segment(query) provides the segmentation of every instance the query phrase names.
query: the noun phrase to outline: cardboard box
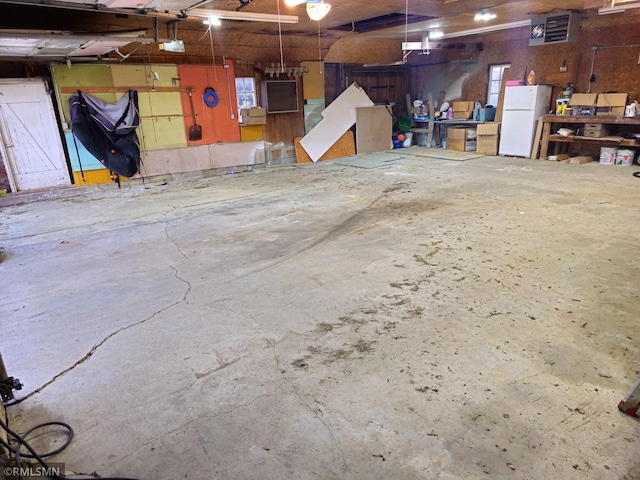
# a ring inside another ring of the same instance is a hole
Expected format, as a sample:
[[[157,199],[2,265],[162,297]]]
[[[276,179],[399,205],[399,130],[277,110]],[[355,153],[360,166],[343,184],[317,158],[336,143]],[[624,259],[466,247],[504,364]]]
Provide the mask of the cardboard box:
[[[480,124],[476,128],[477,140],[476,152],[486,155],[497,155],[499,143],[499,133],[501,124],[497,122]]]
[[[569,102],[569,106],[574,107],[593,107],[596,105],[597,99],[598,94],[594,93],[583,94],[579,93],[574,93],[571,97]],[[572,110],[577,110],[577,108],[572,108]]]
[[[241,125],[266,125],[266,109],[260,108],[254,107],[256,108],[242,109],[240,110],[240,114],[242,118]]]
[[[447,131],[447,150],[464,151],[475,151],[476,147],[475,133],[476,133],[475,129],[463,128],[449,128]]]
[[[500,122],[493,122],[489,123],[479,124],[476,129],[476,133],[478,137],[488,135],[499,135],[500,129]]]
[[[475,133],[476,133],[475,129],[470,128],[458,127],[451,127],[447,129],[447,140],[462,140],[475,139]]]
[[[474,102],[472,101],[457,101],[452,103],[452,108],[455,114],[456,111],[464,111],[473,110],[474,108]]]
[[[497,155],[499,143],[499,137],[496,135],[491,135],[489,136],[478,136],[476,143],[476,153],[487,155]]]
[[[453,110],[453,119],[471,119],[473,116],[474,106],[474,102],[470,101],[460,101],[458,102],[453,102],[452,108]]]
[[[467,141],[459,140],[452,140],[454,141],[447,140],[447,150],[451,150],[465,152],[469,152],[476,151],[477,142],[474,140],[465,140]]]
[[[617,116],[621,117],[624,116],[624,111],[628,101],[629,94],[625,92],[626,93],[599,93],[596,105],[596,116]]]
[[[241,125],[264,125],[267,123],[266,120],[266,114],[264,117],[256,116],[243,116]]]
[[[468,110],[470,111],[454,111],[453,115],[453,119],[457,119],[462,120],[472,119],[473,115],[473,110]]]
[[[266,109],[262,108],[255,107],[253,108],[245,109],[241,109],[240,111],[240,115],[244,117],[266,117]]]

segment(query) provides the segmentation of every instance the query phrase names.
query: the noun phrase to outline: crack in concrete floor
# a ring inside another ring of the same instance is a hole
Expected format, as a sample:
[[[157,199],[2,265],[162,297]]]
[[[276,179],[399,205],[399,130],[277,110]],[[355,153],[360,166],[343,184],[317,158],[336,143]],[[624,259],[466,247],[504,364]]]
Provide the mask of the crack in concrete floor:
[[[527,169],[499,168],[511,159],[451,163],[399,161],[384,171],[361,170],[314,166],[302,177],[292,168],[261,177],[262,186],[230,179],[237,190],[252,189],[251,198],[215,208],[207,201],[188,201],[188,195],[209,195],[228,180],[214,179],[196,192],[180,191],[180,202],[195,207],[153,213],[155,220],[115,222],[103,231],[118,236],[142,231],[145,243],[164,240],[169,246],[130,256],[110,276],[138,270],[151,279],[162,271],[166,279],[152,305],[177,295],[176,302],[148,314],[140,321],[157,320],[117,336],[117,342],[94,342],[93,358],[18,407],[18,425],[59,412],[79,423],[76,448],[63,457],[80,469],[147,477],[176,479],[185,473],[166,462],[171,458],[189,458],[193,478],[291,478],[477,478],[633,478],[640,429],[614,410],[639,359],[632,343],[638,332],[632,290],[638,267],[628,217],[638,217],[632,187],[614,169],[603,185],[596,165],[571,169],[553,164],[526,161]],[[48,235],[12,242],[7,273],[19,272],[15,260],[35,268],[50,239]],[[329,243],[286,261],[306,244],[330,232],[350,210],[362,214]],[[113,399],[104,393],[124,367],[138,382]],[[408,188],[383,174],[403,169],[425,177]],[[17,299],[6,316],[26,329],[34,320],[21,310]],[[617,210],[586,208],[614,192]],[[358,208],[386,189],[394,192],[364,211]],[[75,248],[83,247],[74,235],[87,230],[69,228],[64,234]],[[31,206],[14,220],[45,212]],[[37,312],[55,301],[42,294]],[[27,282],[16,275],[10,295]],[[601,242],[614,236],[621,246],[615,249]],[[304,368],[298,368],[294,361],[308,355]],[[15,232],[18,226],[10,221],[2,230]],[[80,325],[89,338],[99,332]],[[295,190],[277,191],[283,184],[295,185]],[[91,444],[97,437],[102,448],[95,452]],[[157,195],[178,195],[170,187]],[[82,398],[93,398],[89,413]],[[356,228],[358,221],[372,228]]]

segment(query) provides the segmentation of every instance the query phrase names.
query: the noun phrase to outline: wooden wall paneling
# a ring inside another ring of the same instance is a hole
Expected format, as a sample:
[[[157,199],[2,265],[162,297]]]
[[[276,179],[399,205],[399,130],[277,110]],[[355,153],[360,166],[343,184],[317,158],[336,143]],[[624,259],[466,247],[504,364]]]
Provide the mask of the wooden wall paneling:
[[[301,66],[309,68],[309,72],[302,74],[302,81],[303,99],[324,99],[325,95],[325,87],[324,62],[316,61],[307,61],[301,62]]]
[[[405,97],[409,80],[410,71],[404,67],[380,67],[364,68],[360,66],[358,67],[347,67],[349,80],[356,83],[364,88],[367,94],[376,105],[384,105],[387,101],[393,105],[393,110],[396,115],[406,115],[406,106]]]
[[[231,61],[228,70],[221,66],[193,65],[178,65],[178,70],[181,85],[194,88],[192,95],[197,124],[202,126],[203,135],[201,140],[196,141],[188,140],[188,130],[193,124],[188,92],[181,93],[181,101],[184,114],[184,129],[188,145],[210,144],[218,142],[233,142],[240,141],[240,130],[238,119],[235,84],[235,72]],[[214,107],[209,107],[205,102],[205,90],[210,87],[214,89],[218,97],[218,104]]]
[[[144,150],[154,150],[187,146],[187,138],[185,130],[182,106],[179,92],[142,92],[138,94],[141,123],[138,133],[141,138],[141,145]]]
[[[64,119],[70,126],[69,103],[69,99],[74,94],[68,93],[63,93],[59,90],[63,87],[69,87],[75,90],[81,90],[85,87],[112,87],[113,83],[110,65],[83,65],[73,64],[70,69],[66,64],[60,65],[53,65],[51,69],[56,89],[56,94]],[[119,96],[113,93],[92,93],[91,95],[113,104]]]
[[[141,145],[144,150],[154,150],[186,146],[186,134],[184,127],[183,112],[179,92],[153,91],[139,91],[138,95],[141,124],[137,131],[141,141]],[[175,87],[180,86],[178,70],[176,65],[143,64],[139,65],[113,65],[111,69],[114,87],[125,87],[133,89],[137,87],[151,87]],[[158,78],[154,78],[156,73]]]
[[[281,142],[288,146],[293,146],[295,137],[302,136],[305,134],[304,121],[304,102],[301,84],[301,79],[297,77],[298,85],[298,102],[299,108],[298,112],[267,114],[267,122],[265,126],[264,137],[267,142],[274,144]]]
[[[265,141],[269,142],[273,144],[281,142],[288,146],[293,146],[293,138],[305,135],[304,124],[304,117],[303,108],[301,107],[299,112],[289,113],[267,114],[267,123],[265,126]]]
[[[177,66],[172,64],[168,65],[164,64],[142,64],[138,65],[128,64],[111,65],[113,86],[120,87],[126,87],[134,89],[137,87],[165,87],[180,86],[179,80]],[[155,79],[154,73],[157,74],[158,80]]]
[[[51,70],[58,105],[67,128],[63,128],[65,141],[75,185],[86,185],[100,183],[107,183],[111,181],[109,171],[73,136],[69,108],[69,100],[76,90],[82,90],[88,87],[99,87],[108,88],[113,87],[111,65],[79,65],[75,64],[70,67],[62,65],[52,65]],[[113,104],[122,94],[97,92],[90,95]],[[73,88],[73,93],[63,93],[62,89]]]
[[[325,105],[329,105],[344,89],[343,83],[343,79],[341,75],[342,68],[342,64],[334,63],[324,63],[325,81]]]
[[[211,68],[207,69],[208,80],[212,86],[219,85],[219,89],[216,89],[219,97],[219,102],[220,112],[215,112],[208,110],[211,120],[215,121],[216,131],[218,138],[216,142],[220,141],[229,142],[236,142],[240,141],[239,118],[235,85],[235,70],[233,61],[227,60],[228,68],[222,68],[226,72],[223,79],[221,78],[220,71],[220,67],[216,67],[218,73],[216,78],[215,71]],[[226,121],[221,121],[223,117]]]

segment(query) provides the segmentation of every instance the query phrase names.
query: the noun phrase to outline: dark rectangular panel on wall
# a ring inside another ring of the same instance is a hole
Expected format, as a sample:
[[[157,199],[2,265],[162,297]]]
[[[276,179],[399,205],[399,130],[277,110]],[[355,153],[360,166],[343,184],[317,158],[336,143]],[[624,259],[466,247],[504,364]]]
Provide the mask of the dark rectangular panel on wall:
[[[340,95],[345,88],[341,74],[342,69],[342,65],[337,63],[324,63],[325,85],[325,105],[328,105]]]
[[[265,140],[273,144],[281,142],[288,146],[294,146],[294,137],[300,137],[305,135],[304,120],[304,113],[301,107],[297,112],[279,113],[271,113],[267,115],[267,123],[265,126]],[[302,88],[297,88],[297,100],[299,106],[304,104],[302,92]],[[285,80],[291,81],[302,82],[301,77],[284,77]],[[261,106],[265,106],[264,99],[261,94],[260,102]],[[270,77],[264,77],[263,80],[271,80]]]
[[[261,100],[262,106],[266,109],[267,113],[290,113],[299,111],[298,90],[298,80],[291,80],[261,81]]]

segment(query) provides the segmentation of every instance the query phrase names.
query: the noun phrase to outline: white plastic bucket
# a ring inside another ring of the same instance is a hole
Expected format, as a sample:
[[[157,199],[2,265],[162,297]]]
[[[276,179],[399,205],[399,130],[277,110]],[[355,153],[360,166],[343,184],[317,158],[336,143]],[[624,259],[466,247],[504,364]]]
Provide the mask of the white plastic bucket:
[[[408,132],[403,135],[405,135],[405,139],[403,142],[403,147],[408,147],[412,146],[413,137],[413,133],[412,132]]]
[[[617,149],[615,160],[615,165],[627,166],[631,166],[633,163],[635,155],[635,151],[630,149]]]
[[[613,165],[615,162],[617,151],[617,147],[601,147],[599,162],[601,164]]]

